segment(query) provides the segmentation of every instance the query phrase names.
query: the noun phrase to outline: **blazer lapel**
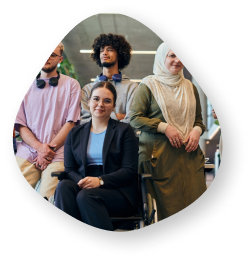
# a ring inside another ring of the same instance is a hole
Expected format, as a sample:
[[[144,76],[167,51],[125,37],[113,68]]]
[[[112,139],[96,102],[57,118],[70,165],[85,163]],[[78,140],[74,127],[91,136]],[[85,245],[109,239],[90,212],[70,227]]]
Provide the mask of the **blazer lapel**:
[[[105,168],[106,160],[109,148],[115,132],[116,131],[115,126],[116,126],[114,121],[110,118],[108,124],[106,133],[103,145],[102,157],[103,165],[103,172],[105,175]]]
[[[84,168],[84,174],[86,177],[86,171],[87,165],[86,161],[87,157],[87,148],[89,139],[91,124],[91,120],[85,124],[85,126],[81,132],[80,137],[80,143],[81,155]]]

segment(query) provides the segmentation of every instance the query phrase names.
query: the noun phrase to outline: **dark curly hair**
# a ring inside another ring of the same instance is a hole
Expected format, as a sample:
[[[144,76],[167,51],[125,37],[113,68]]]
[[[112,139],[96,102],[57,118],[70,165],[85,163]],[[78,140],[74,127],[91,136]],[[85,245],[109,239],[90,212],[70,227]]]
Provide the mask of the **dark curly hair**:
[[[126,40],[124,36],[109,33],[108,35],[104,34],[100,34],[94,41],[93,46],[92,44],[93,51],[91,54],[91,58],[101,67],[102,67],[100,59],[100,48],[102,48],[106,46],[111,46],[116,49],[117,53],[118,63],[118,69],[121,70],[127,66],[129,64],[131,56],[131,50],[132,50],[131,46]]]

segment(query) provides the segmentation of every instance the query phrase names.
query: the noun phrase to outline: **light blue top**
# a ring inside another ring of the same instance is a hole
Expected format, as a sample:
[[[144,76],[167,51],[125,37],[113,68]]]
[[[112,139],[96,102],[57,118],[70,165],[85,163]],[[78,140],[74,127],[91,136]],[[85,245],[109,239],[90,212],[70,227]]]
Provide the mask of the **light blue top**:
[[[90,132],[87,149],[87,166],[94,165],[103,165],[102,158],[102,154],[103,146],[106,130],[104,132],[97,134],[94,133],[90,131]]]

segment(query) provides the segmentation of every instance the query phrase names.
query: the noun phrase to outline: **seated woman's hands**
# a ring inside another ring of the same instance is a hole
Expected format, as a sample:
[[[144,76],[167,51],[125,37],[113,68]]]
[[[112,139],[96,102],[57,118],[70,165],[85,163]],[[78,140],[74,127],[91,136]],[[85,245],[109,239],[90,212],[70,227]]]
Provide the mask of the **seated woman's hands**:
[[[187,143],[187,145],[185,149],[188,152],[195,151],[197,149],[199,142],[200,136],[200,132],[198,130],[194,129],[188,134],[188,135],[185,141],[183,142],[186,143]]]
[[[183,143],[182,139],[180,135],[177,130],[177,129],[170,125],[168,125],[165,131],[165,135],[166,135],[170,142],[173,147],[180,148]]]
[[[97,177],[86,177],[82,179],[78,182],[78,184],[79,188],[84,189],[96,188],[100,186],[99,178]]]

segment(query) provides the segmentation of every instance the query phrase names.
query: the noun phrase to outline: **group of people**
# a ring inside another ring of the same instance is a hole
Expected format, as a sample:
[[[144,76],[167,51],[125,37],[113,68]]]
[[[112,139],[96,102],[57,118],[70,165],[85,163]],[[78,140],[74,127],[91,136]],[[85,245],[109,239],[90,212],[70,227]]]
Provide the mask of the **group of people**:
[[[153,75],[145,77],[139,85],[131,80],[121,72],[130,62],[132,48],[122,35],[110,34],[101,34],[94,40],[91,57],[103,71],[94,82],[86,85],[82,89],[76,80],[57,72],[57,65],[62,62],[64,46],[61,42],[48,59],[23,99],[15,121],[15,130],[19,132],[23,142],[17,146],[16,160],[23,175],[32,187],[41,179],[40,194],[47,199],[54,194],[55,206],[77,219],[92,226],[107,230],[115,230],[109,217],[116,216],[129,216],[136,213],[139,199],[138,184],[138,173],[151,173],[152,179],[147,182],[148,191],[157,202],[158,220],[166,218],[185,208],[201,196],[206,189],[204,174],[204,156],[199,146],[199,140],[205,129],[202,120],[200,101],[196,87],[183,76],[183,63],[164,42],[158,47],[153,66]],[[59,180],[50,176],[53,171],[61,172]],[[135,135],[135,131],[140,131],[139,142]]]

